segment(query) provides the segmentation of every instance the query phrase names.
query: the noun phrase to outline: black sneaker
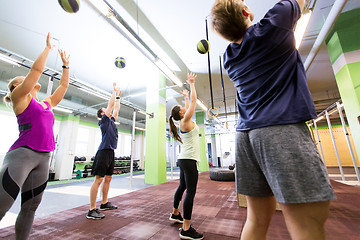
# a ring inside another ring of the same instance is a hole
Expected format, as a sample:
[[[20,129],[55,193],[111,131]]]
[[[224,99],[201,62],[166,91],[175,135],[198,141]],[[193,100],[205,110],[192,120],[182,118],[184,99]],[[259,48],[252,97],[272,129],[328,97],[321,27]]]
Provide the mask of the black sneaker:
[[[203,239],[204,238],[203,234],[198,233],[191,225],[190,228],[186,231],[184,231],[181,227],[181,230],[179,234],[180,238],[182,239],[199,240]]]
[[[112,210],[117,209],[117,206],[114,205],[109,202],[105,203],[107,204],[101,204],[100,206],[100,210]]]
[[[180,213],[180,211],[178,215],[171,214],[171,215],[169,219],[171,221],[179,223],[183,223],[183,219]]]
[[[86,216],[86,218],[93,219],[97,219],[95,220],[102,219],[106,216],[104,214],[99,211],[100,210],[96,208],[92,210],[89,210]]]

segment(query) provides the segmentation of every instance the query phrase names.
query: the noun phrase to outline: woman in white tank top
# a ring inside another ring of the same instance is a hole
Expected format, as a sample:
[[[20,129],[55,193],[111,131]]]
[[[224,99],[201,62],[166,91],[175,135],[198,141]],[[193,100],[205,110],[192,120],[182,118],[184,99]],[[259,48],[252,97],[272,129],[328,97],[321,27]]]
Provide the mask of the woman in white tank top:
[[[191,119],[195,111],[197,98],[195,83],[196,75],[191,72],[188,76],[188,84],[189,82],[191,92],[189,101],[189,91],[185,90],[181,93],[185,96],[185,107],[177,105],[172,108],[170,117],[169,118],[170,132],[173,137],[182,144],[181,147],[181,152],[178,159],[178,164],[180,168],[180,182],[174,196],[174,200],[173,211],[169,219],[169,220],[183,224],[179,234],[181,239],[203,239],[203,235],[199,233],[192,227],[190,223],[193,205],[193,201],[195,196],[198,179],[197,161],[200,161],[199,138],[199,128]],[[179,207],[184,190],[187,190],[183,203],[184,219],[182,217],[179,211]],[[180,121],[180,136],[178,133],[173,120]]]

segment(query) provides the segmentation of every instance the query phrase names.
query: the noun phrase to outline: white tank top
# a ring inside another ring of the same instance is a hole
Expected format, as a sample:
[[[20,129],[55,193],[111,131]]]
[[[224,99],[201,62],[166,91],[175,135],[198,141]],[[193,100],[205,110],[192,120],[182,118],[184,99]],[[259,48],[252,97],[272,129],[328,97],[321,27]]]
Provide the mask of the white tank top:
[[[195,123],[195,127],[190,131],[185,133],[180,132],[180,136],[183,143],[181,146],[181,151],[179,155],[178,159],[192,159],[198,161],[200,161],[200,157],[199,136],[199,128]]]

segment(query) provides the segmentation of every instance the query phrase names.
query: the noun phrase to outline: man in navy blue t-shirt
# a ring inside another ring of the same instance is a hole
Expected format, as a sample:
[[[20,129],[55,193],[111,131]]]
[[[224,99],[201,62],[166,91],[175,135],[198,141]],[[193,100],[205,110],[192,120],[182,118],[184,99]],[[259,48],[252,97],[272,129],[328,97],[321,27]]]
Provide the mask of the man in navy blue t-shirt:
[[[242,239],[265,239],[270,222],[276,206],[276,200],[280,203],[290,235],[294,239],[325,239],[324,224],[327,218],[329,206],[329,201],[336,198],[327,175],[326,167],[321,160],[317,148],[312,139],[305,122],[316,117],[315,109],[311,95],[308,89],[306,76],[300,55],[295,47],[294,28],[305,4],[305,0],[283,0],[274,5],[258,23],[252,24],[255,15],[242,0],[216,0],[211,13],[213,29],[230,43],[224,54],[224,66],[230,78],[237,90],[237,104],[239,117],[236,129],[236,159],[237,193],[246,195],[248,204],[247,219],[242,232]]]
[[[102,140],[96,154],[92,168],[92,174],[96,175],[90,191],[90,208],[86,216],[88,219],[101,219],[106,216],[96,208],[96,199],[99,187],[103,180],[104,180],[102,188],[102,203],[100,206],[100,210],[112,210],[118,207],[108,202],[108,193],[114,168],[114,158],[115,156],[114,151],[117,147],[118,137],[118,131],[115,123],[118,117],[120,106],[120,97],[121,93],[120,88],[116,88],[116,83],[113,83],[113,92],[106,109],[102,108],[98,110],[97,115],[100,119],[98,123],[100,127],[102,135]]]

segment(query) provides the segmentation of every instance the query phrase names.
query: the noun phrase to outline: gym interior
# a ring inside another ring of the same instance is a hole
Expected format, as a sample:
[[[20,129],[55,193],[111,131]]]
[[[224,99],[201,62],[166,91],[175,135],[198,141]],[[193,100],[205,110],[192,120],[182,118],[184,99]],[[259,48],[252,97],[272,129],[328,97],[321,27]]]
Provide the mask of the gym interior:
[[[79,10],[73,13],[64,10],[57,1],[1,0],[0,17],[0,93],[1,97],[0,108],[0,166],[9,148],[19,135],[16,117],[11,106],[2,100],[8,92],[8,81],[16,76],[26,76],[35,60],[45,46],[46,34],[50,32],[55,47],[50,54],[40,79],[41,89],[37,96],[42,100],[58,87],[62,71],[62,62],[56,50],[64,48],[70,55],[70,83],[64,98],[53,110],[55,121],[53,129],[56,149],[51,153],[48,183],[41,203],[37,210],[30,239],[102,239],[178,239],[179,225],[167,221],[172,208],[173,195],[179,182],[179,168],[176,161],[182,146],[170,136],[168,120],[173,105],[186,105],[181,91],[190,87],[186,81],[188,72],[196,72],[197,105],[193,120],[199,126],[200,160],[198,164],[199,178],[195,200],[192,223],[208,239],[239,239],[246,216],[244,197],[237,194],[234,179],[235,149],[235,127],[237,122],[236,89],[222,66],[222,55],[229,44],[213,31],[208,20],[213,1],[185,1],[81,0]],[[316,108],[317,118],[306,122],[328,171],[337,199],[331,203],[330,215],[325,227],[328,239],[359,239],[360,233],[360,176],[359,172],[360,144],[360,21],[360,2],[356,0],[308,0],[306,5],[311,16],[299,41],[299,51],[304,63],[310,91]],[[115,166],[108,198],[119,207],[117,211],[106,211],[106,217],[99,222],[84,218],[89,206],[89,191],[94,178],[91,174],[91,168],[101,140],[101,132],[98,124],[97,109],[106,107],[112,91],[113,81],[121,90],[119,117],[116,123],[118,131],[118,146],[115,152]],[[14,225],[22,202],[19,197],[0,223],[0,239],[15,239]],[[268,239],[291,239],[280,210],[275,214],[267,236]],[[278,0],[259,1],[246,0],[255,15],[254,23],[258,21]],[[197,43],[204,38],[210,43],[210,49],[205,55],[197,51]],[[115,63],[117,57],[122,57],[125,64],[120,66]]]

